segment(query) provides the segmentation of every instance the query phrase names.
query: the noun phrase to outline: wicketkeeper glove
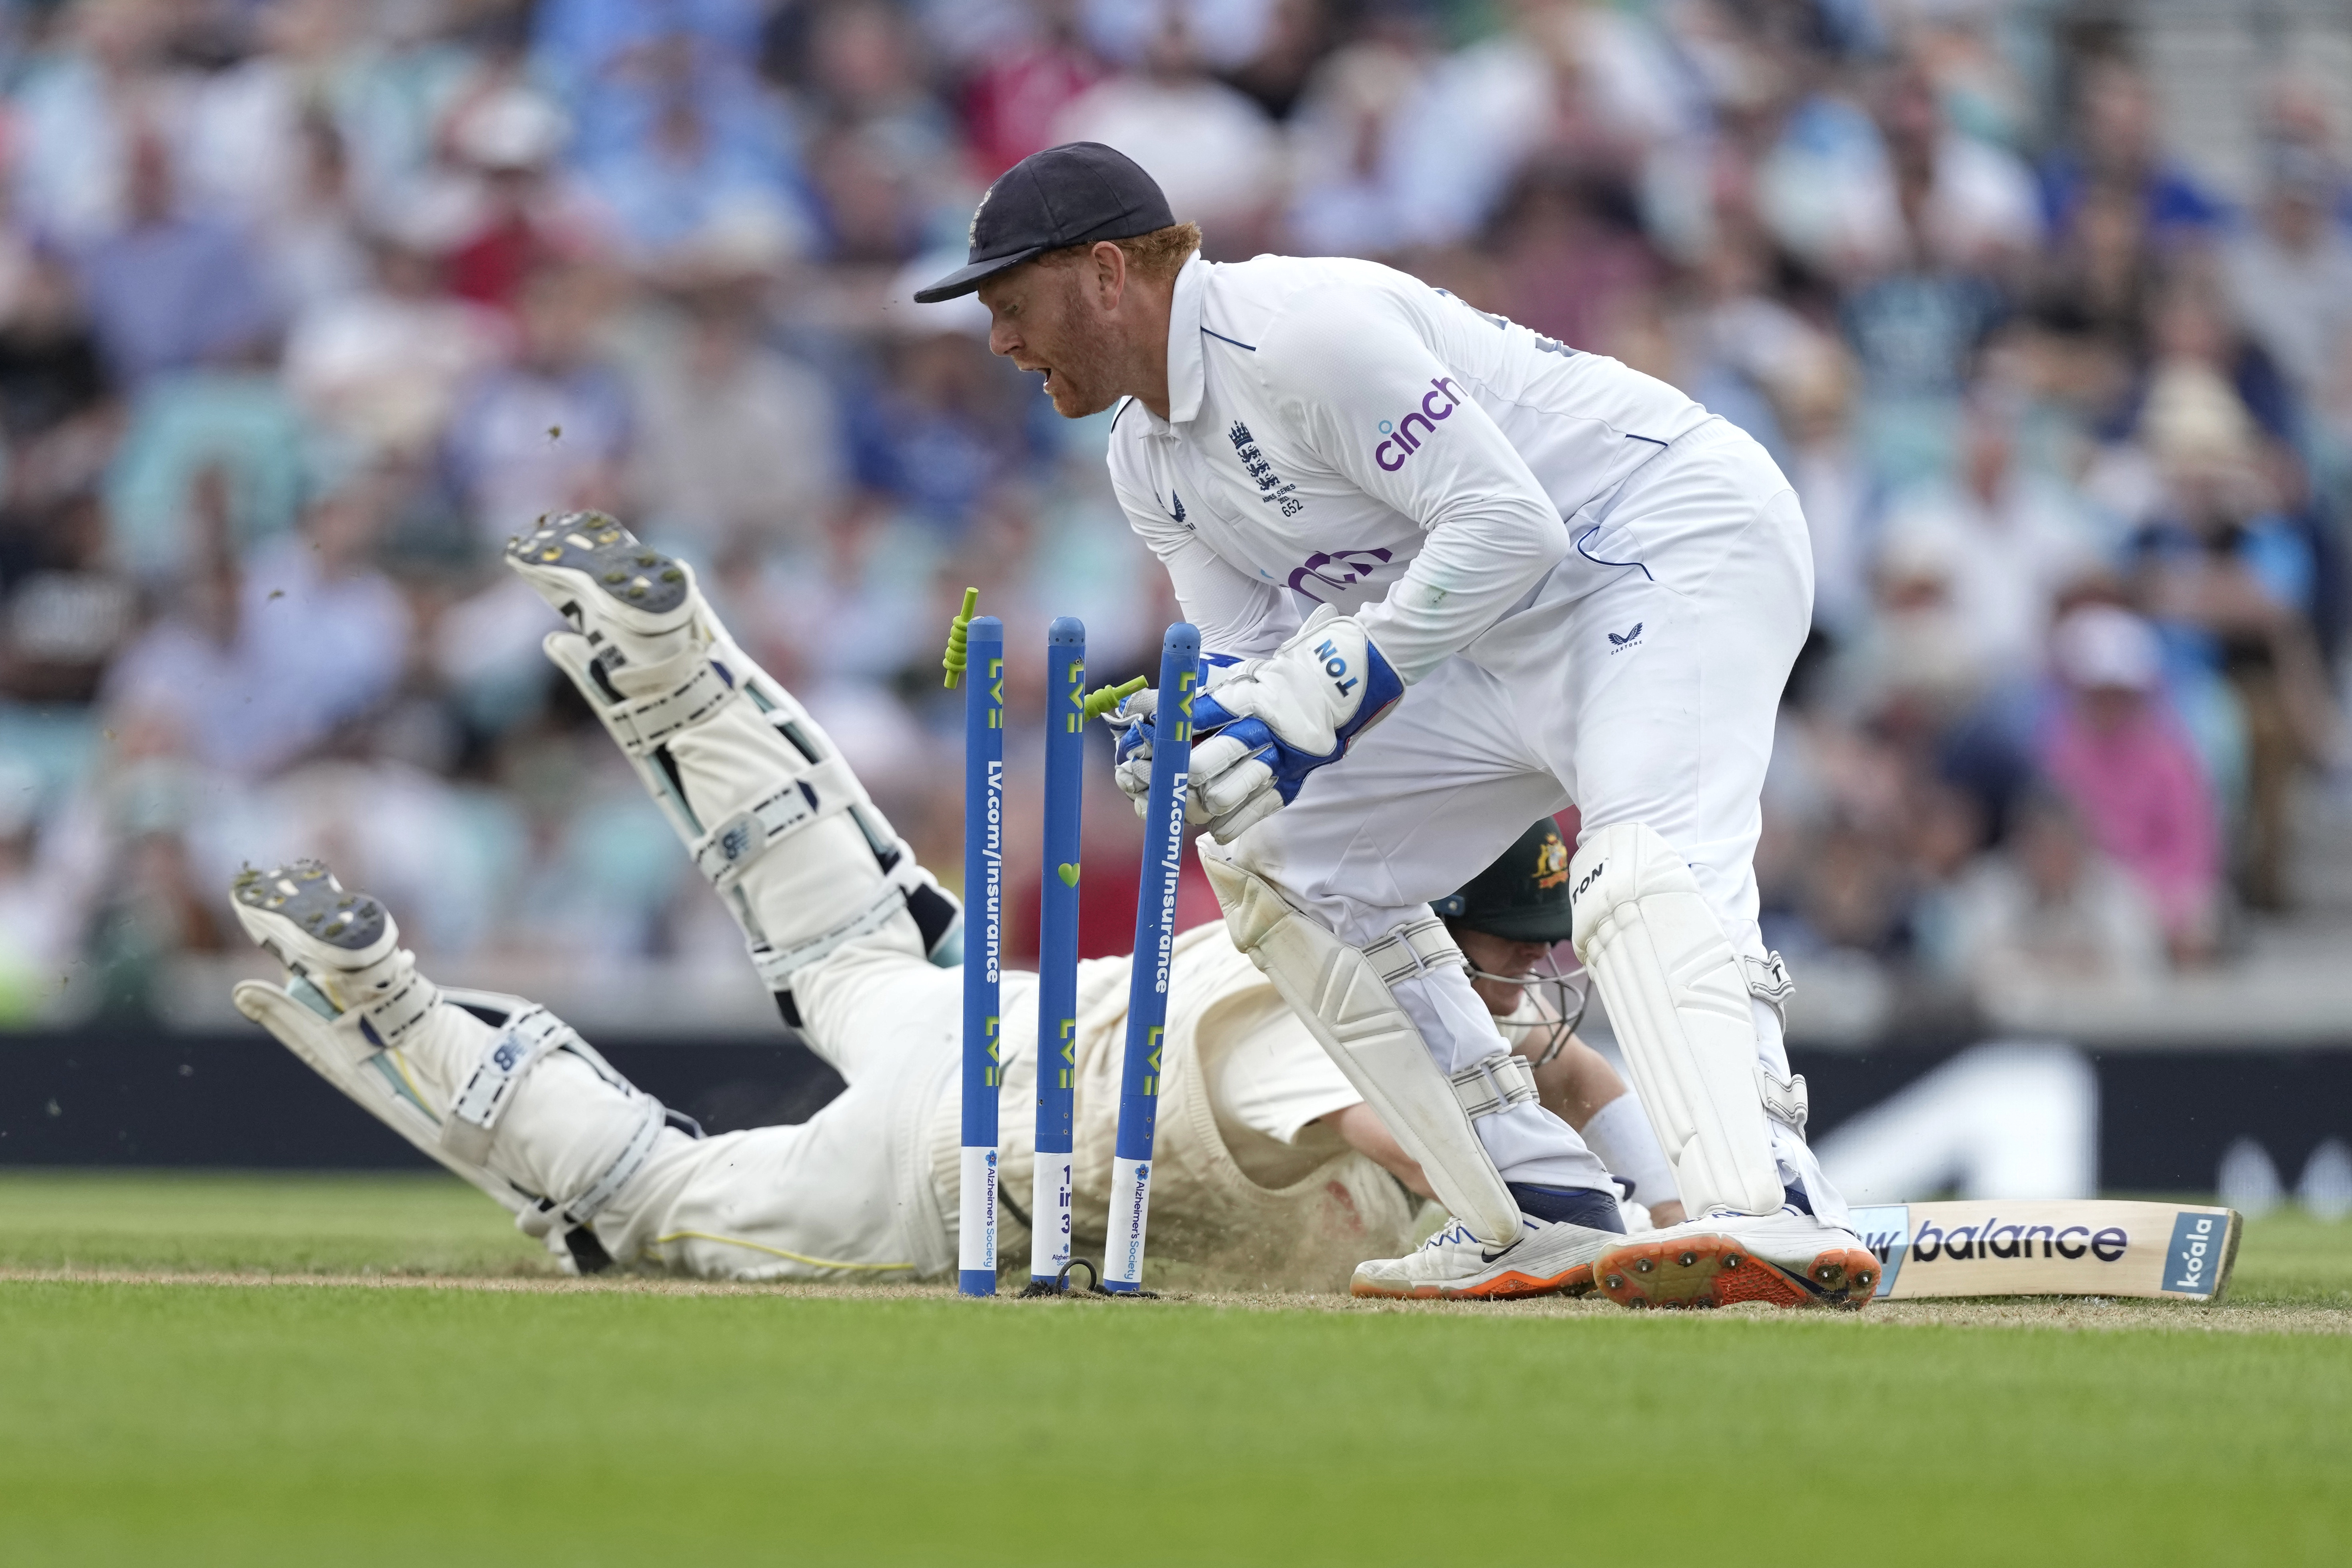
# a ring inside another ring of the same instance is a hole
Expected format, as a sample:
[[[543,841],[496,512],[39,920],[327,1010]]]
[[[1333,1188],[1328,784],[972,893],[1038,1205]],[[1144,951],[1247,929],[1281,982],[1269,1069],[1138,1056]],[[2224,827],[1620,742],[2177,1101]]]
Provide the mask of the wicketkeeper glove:
[[[1157,710],[1158,690],[1148,689],[1130,695],[1104,718],[1118,734],[1115,745],[1115,779],[1121,791],[1129,798],[1139,817],[1146,816],[1153,754],[1152,739]],[[1203,688],[1213,688],[1243,666],[1243,661],[1232,656],[1204,653],[1199,658]]]
[[[1296,797],[1308,773],[1339,760],[1358,735],[1385,716],[1403,694],[1403,683],[1355,619],[1326,605],[1271,656],[1234,666],[1195,701],[1190,816],[1221,843],[1228,843]]]

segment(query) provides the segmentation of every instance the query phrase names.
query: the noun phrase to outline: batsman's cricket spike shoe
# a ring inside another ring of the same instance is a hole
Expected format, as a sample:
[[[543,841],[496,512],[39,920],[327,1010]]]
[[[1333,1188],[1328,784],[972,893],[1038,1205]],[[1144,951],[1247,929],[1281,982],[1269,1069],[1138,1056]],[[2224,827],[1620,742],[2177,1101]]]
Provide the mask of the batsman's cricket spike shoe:
[[[1881,1262],[1851,1233],[1791,1207],[1766,1215],[1718,1215],[1627,1239],[1622,1238],[1594,1263],[1595,1288],[1620,1305],[1631,1308],[1707,1308],[1752,1301],[1780,1306],[1860,1308],[1870,1300],[1879,1282]]]
[[[398,929],[386,908],[372,895],[347,891],[320,860],[300,859],[265,871],[245,867],[231,882],[231,902],[242,927],[256,943],[277,957],[290,972],[326,991],[337,1008],[347,1008],[360,998],[344,994],[351,980],[383,967],[398,950]]]
[[[1525,1219],[1520,1241],[1495,1255],[1458,1221],[1449,1219],[1444,1227],[1406,1258],[1364,1261],[1355,1270],[1349,1289],[1356,1297],[1427,1300],[1507,1300],[1558,1294],[1582,1296],[1592,1288],[1594,1264],[1622,1235],[1570,1224]]]
[[[609,658],[608,645],[614,645],[623,662],[646,662],[684,651],[702,602],[690,566],[641,542],[618,521],[600,512],[575,512],[543,518],[534,531],[509,540],[507,563],[589,640],[597,654]],[[715,628],[704,626],[705,641]]]
[[[401,1045],[431,1016],[440,994],[417,970],[412,954],[400,947],[398,927],[380,900],[344,889],[321,861],[302,858],[265,871],[245,867],[231,882],[230,902],[248,937],[284,963],[290,975],[286,988],[262,987],[322,1018],[336,1021],[335,1037],[356,1058]]]

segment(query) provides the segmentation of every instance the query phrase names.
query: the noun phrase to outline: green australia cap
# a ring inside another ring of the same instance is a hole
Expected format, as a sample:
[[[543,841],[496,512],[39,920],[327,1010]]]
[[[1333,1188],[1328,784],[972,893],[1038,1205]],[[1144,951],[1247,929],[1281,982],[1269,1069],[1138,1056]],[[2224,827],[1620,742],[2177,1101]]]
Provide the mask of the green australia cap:
[[[1547,816],[1530,826],[1504,854],[1454,894],[1433,902],[1434,913],[1475,931],[1513,941],[1559,942],[1572,935],[1571,900],[1569,884],[1570,851],[1555,822]]]

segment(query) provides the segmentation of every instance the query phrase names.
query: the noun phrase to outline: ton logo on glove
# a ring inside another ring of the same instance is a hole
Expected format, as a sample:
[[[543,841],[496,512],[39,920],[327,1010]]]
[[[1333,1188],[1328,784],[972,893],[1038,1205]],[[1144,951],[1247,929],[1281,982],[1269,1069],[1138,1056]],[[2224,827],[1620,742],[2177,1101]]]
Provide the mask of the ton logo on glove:
[[[1318,656],[1324,658],[1326,673],[1332,677],[1339,690],[1344,695],[1352,691],[1357,683],[1356,679],[1349,674],[1349,667],[1344,657],[1339,654],[1334,644],[1328,639],[1315,649]]]

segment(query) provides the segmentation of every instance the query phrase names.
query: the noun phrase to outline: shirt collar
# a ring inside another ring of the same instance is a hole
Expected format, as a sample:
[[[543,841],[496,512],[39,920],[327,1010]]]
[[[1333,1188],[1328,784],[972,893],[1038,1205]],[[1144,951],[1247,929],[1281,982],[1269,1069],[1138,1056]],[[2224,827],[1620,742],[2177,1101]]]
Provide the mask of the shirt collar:
[[[1201,336],[1203,299],[1210,268],[1196,250],[1184,263],[1174,280],[1170,318],[1167,367],[1171,426],[1187,424],[1199,414],[1204,393],[1204,366]]]

